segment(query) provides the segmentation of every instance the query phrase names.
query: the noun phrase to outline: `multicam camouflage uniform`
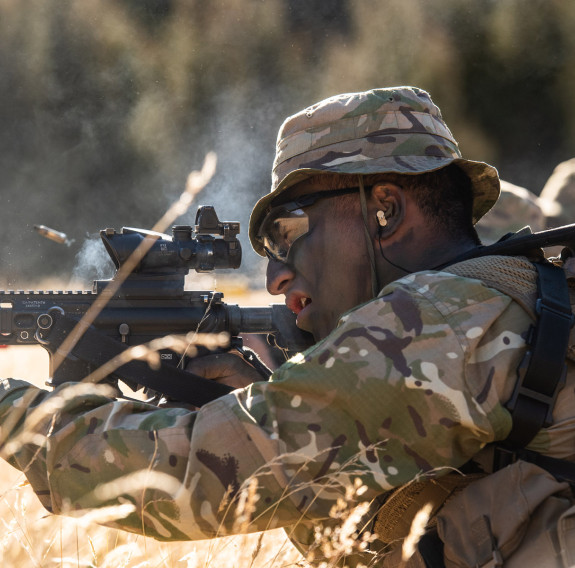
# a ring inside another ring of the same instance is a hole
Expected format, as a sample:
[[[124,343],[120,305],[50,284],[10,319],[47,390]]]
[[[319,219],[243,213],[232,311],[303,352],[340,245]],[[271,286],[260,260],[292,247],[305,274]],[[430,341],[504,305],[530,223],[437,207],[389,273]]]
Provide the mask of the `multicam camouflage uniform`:
[[[504,439],[511,428],[511,416],[502,403],[508,399],[515,382],[515,371],[525,351],[525,333],[531,322],[530,314],[508,295],[475,279],[447,272],[425,271],[407,276],[385,287],[378,297],[346,313],[330,336],[276,370],[272,380],[238,390],[195,411],[178,408],[162,408],[93,394],[68,398],[57,412],[47,405],[77,386],[61,386],[53,394],[12,379],[3,382],[0,403],[1,438],[14,440],[23,423],[13,416],[30,417],[45,407],[46,413],[27,427],[38,435],[20,438],[22,443],[3,447],[11,463],[24,470],[45,508],[56,513],[75,512],[117,503],[132,503],[136,510],[110,525],[165,540],[206,539],[240,531],[234,498],[256,479],[257,498],[251,500],[250,532],[282,527],[303,551],[314,545],[314,532],[321,523],[334,524],[329,511],[358,478],[363,486],[351,499],[350,505],[371,501],[427,472],[437,477],[464,464],[493,441]],[[359,162],[377,150],[378,140],[392,148],[408,147],[373,170],[410,169],[414,173],[456,162],[474,175],[478,218],[497,197],[497,177],[488,166],[463,161],[426,92],[404,88],[344,97],[310,109],[302,116],[311,121],[315,110],[326,112],[335,121],[341,120],[343,105],[351,117],[345,131],[354,133],[359,140],[343,151],[326,150],[323,169],[346,167],[362,172]],[[552,427],[539,433],[529,447],[559,457],[573,457],[573,375],[570,371],[568,385],[560,395]],[[522,270],[524,287],[534,286],[534,273],[529,262],[513,259]],[[253,213],[251,233],[257,250],[257,225],[269,202],[259,203]],[[319,128],[324,116],[306,137],[311,144],[326,133]],[[283,162],[277,160],[275,195],[289,173],[277,173]],[[423,133],[427,141],[410,140],[410,130]],[[377,135],[374,121],[379,111],[384,120]],[[323,166],[319,156],[314,158],[312,171]],[[369,135],[371,145],[362,148],[363,137]],[[344,155],[352,156],[353,163],[344,165]],[[291,180],[304,175],[301,169]]]

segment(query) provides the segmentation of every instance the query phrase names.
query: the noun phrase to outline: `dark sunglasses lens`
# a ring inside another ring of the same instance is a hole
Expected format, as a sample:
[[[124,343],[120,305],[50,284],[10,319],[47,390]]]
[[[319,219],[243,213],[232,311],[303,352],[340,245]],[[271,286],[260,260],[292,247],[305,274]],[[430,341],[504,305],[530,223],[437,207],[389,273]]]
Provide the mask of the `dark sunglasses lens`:
[[[281,207],[272,210],[266,217],[263,222],[259,233],[267,254],[277,259],[284,260],[286,259],[291,246],[296,239],[308,232],[309,228],[309,221],[306,213],[300,209],[293,211],[288,211]]]

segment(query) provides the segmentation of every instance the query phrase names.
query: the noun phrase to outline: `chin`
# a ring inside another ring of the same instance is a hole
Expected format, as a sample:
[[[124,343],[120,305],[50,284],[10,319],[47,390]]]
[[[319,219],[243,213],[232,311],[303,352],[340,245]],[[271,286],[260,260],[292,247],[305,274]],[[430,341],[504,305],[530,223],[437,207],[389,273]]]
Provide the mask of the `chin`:
[[[308,311],[296,320],[296,325],[301,329],[312,334],[316,343],[328,336],[337,326],[339,320],[339,316],[335,317],[333,312],[325,315],[319,315],[316,310],[312,311]]]
[[[316,342],[318,342],[324,339],[335,329],[335,325],[331,326],[323,325],[319,327],[315,326],[310,332],[311,332]]]

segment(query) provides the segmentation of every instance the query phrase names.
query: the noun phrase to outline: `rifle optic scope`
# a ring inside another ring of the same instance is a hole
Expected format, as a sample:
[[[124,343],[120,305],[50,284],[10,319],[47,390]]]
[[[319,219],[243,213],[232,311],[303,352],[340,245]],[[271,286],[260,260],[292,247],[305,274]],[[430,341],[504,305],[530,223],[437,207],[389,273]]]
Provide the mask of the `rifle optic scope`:
[[[239,222],[220,222],[213,206],[200,206],[197,212],[195,226],[179,225],[172,228],[173,236],[148,230],[124,227],[117,233],[113,228],[100,231],[101,238],[109,255],[118,269],[123,265],[144,239],[151,238],[155,240],[151,248],[142,258],[133,272],[140,274],[185,273],[192,269],[198,272],[206,272],[216,269],[239,268],[241,263],[241,245],[237,238],[240,228]],[[223,237],[218,239],[215,235]]]

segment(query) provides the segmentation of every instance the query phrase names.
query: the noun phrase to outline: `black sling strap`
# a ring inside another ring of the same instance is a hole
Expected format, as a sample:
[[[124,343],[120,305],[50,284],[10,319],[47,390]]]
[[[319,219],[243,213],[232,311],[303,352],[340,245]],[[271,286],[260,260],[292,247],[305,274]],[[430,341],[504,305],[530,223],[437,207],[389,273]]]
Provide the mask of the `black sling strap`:
[[[511,411],[513,419],[512,430],[503,445],[509,448],[523,448],[529,443],[540,429],[551,425],[553,408],[557,395],[565,383],[566,366],[565,362],[571,328],[574,322],[574,317],[571,309],[567,282],[563,270],[548,262],[534,264],[538,273],[538,297],[536,305],[538,320],[535,326],[531,326],[527,340],[529,348],[517,371],[518,377],[513,394],[506,406]]]
[[[174,366],[162,365],[157,369],[152,369],[146,361],[132,360],[115,370],[113,374],[125,382],[140,385],[157,391],[176,400],[200,406],[230,392],[235,389],[228,386],[179,369]],[[89,327],[72,350],[71,355],[82,361],[92,364],[93,368],[97,368],[121,353],[129,347],[97,331],[94,327]],[[74,328],[78,322],[74,319],[64,316],[58,316],[55,320],[50,333],[50,338],[54,345],[60,345],[64,339]],[[81,376],[76,374],[76,380],[80,380]],[[70,362],[73,366],[73,357]]]

